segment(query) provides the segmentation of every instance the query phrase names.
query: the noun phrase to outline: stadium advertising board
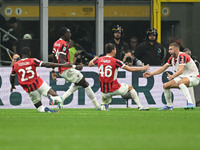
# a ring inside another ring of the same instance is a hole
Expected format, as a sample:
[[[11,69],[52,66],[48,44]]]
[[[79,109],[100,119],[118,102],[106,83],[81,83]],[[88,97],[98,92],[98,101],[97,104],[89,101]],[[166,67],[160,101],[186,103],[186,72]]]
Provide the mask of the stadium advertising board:
[[[166,71],[162,74],[152,77],[146,79],[142,77],[143,72],[128,72],[124,70],[120,69],[118,75],[118,79],[119,83],[127,83],[131,85],[135,88],[139,95],[141,102],[144,106],[153,107],[162,107],[165,103],[164,95],[163,90],[163,83],[167,81],[167,76]],[[11,67],[0,67],[0,109],[15,108],[35,108],[31,101],[28,95],[16,81],[16,88],[12,94],[9,89],[11,88],[9,80],[9,76],[11,72]],[[62,95],[69,87],[72,83],[66,83],[62,77],[58,77],[57,81],[51,79],[51,69],[41,67],[36,69],[41,78],[49,84],[58,94],[58,95]],[[91,102],[85,93],[83,87],[66,99],[64,104],[64,108],[94,108]],[[96,96],[98,101],[101,102],[101,94],[99,86],[98,73],[98,67],[89,68],[91,67],[85,67],[82,71],[86,79],[90,84]],[[172,89],[173,96],[174,102],[174,107],[182,107],[186,105],[186,100],[180,90],[176,89]],[[124,99],[119,96],[115,96],[112,100],[110,107],[113,108],[126,108],[126,104]],[[47,97],[42,97],[42,101],[45,106],[49,105]],[[129,100],[129,107],[138,107],[133,100]],[[150,72],[155,70],[159,67],[151,67]],[[172,67],[167,70],[171,72]],[[53,108],[57,106],[49,106]]]

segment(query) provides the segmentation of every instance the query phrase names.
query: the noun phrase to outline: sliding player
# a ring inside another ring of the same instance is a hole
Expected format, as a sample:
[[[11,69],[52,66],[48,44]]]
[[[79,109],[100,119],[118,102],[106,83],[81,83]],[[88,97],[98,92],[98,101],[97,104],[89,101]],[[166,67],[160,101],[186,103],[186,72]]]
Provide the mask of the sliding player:
[[[118,68],[121,68],[131,72],[138,71],[145,71],[149,69],[149,65],[148,65],[141,67],[131,67],[126,65],[121,61],[117,59],[114,58],[117,52],[116,49],[115,45],[111,43],[109,43],[105,45],[106,56],[99,57],[96,57],[90,61],[88,65],[91,67],[92,66],[97,65],[99,69],[99,81],[102,94],[101,110],[108,110],[109,104],[110,104],[112,100],[112,96],[119,95],[124,96],[127,94],[129,94],[134,101],[135,101],[138,106],[138,109],[142,111],[143,110],[149,110],[149,108],[141,105],[139,98],[136,91],[135,90],[132,86],[124,83],[120,84],[118,83],[117,78]]]
[[[41,112],[47,112],[56,113],[59,111],[49,109],[48,107],[44,107],[42,104],[41,99],[41,95],[45,96],[49,98],[50,98],[50,102],[53,103],[54,101],[59,103],[61,102],[61,98],[56,94],[54,90],[53,91],[49,85],[38,76],[36,71],[36,67],[40,66],[43,67],[71,67],[73,66],[69,63],[62,64],[54,63],[46,63],[39,60],[35,58],[28,58],[31,56],[31,52],[29,48],[27,47],[23,47],[21,53],[23,58],[19,60],[13,64],[13,65],[10,82],[11,82],[11,93],[15,88],[15,84],[14,86],[15,80],[15,76],[17,73],[18,77],[18,81],[19,83],[22,87],[29,95],[34,105],[40,113]]]

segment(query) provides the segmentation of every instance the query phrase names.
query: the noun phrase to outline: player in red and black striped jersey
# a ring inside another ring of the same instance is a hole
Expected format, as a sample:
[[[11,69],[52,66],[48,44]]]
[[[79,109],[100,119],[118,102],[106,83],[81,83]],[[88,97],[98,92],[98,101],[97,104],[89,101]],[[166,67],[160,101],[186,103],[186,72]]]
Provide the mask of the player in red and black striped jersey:
[[[62,103],[60,103],[60,109],[61,107],[62,109],[64,100],[81,87],[85,88],[85,91],[87,95],[92,102],[96,109],[99,110],[99,104],[96,99],[96,97],[89,84],[85,79],[83,75],[79,70],[83,69],[82,68],[82,66],[78,65],[73,65],[73,68],[63,67],[59,67],[59,75],[64,78],[67,82],[70,82],[75,83],[61,96],[62,98]],[[67,62],[70,62],[69,45],[67,42],[69,42],[71,35],[71,33],[69,29],[65,27],[62,27],[59,32],[60,36],[60,38],[54,43],[52,52],[54,55],[54,62],[56,61],[60,64]],[[56,79],[57,74],[52,71],[52,78],[55,79]]]
[[[121,61],[112,57],[113,56],[105,56],[98,58],[93,61],[93,64],[98,66],[99,70],[99,82],[101,90],[104,93],[113,92],[120,88],[122,86],[118,83],[117,78],[117,74],[118,74],[117,70],[118,68],[122,68],[124,67],[124,63]]]
[[[180,52],[180,45],[179,45],[176,43],[171,43],[169,46],[169,52],[171,56],[166,64],[164,65],[160,68],[153,72],[148,72],[144,73],[144,77],[148,77],[159,74],[165,71],[169,66],[173,66],[174,72],[176,72],[172,75],[171,76],[168,72],[168,78],[169,82],[168,82],[163,85],[164,89],[164,93],[167,104],[164,108],[158,110],[173,110],[172,100],[171,97],[171,93],[170,89],[173,88],[180,88],[181,92],[182,91],[188,102],[187,106],[183,107],[186,109],[194,109],[195,107],[195,105],[193,104],[191,96],[187,87],[193,87],[198,85],[200,81],[200,76],[198,72],[198,69],[195,64],[191,57],[185,53]]]
[[[125,96],[124,95],[128,94],[126,93],[130,93],[131,98],[134,99],[134,100],[138,106],[139,110],[148,110],[150,109],[141,105],[137,94],[133,87],[131,85],[125,84],[119,84],[117,80],[118,68],[121,68],[131,72],[138,71],[144,71],[148,70],[149,66],[150,65],[148,65],[141,67],[131,67],[126,65],[121,61],[117,59],[114,58],[116,54],[116,48],[114,44],[110,43],[109,43],[105,45],[106,56],[98,57],[100,58],[96,57],[94,59],[89,62],[89,66],[92,66],[97,65],[99,69],[99,82],[102,94],[102,109],[103,109],[111,102],[112,96],[117,95]]]
[[[19,83],[22,87],[29,95],[36,108],[41,112],[58,112],[54,110],[50,110],[49,108],[42,106],[41,99],[41,95],[47,96],[55,101],[60,102],[61,100],[61,98],[44,82],[38,75],[36,71],[36,67],[40,67],[38,66],[45,67],[71,67],[73,66],[69,63],[64,64],[52,63],[45,63],[35,58],[28,58],[31,56],[31,52],[29,48],[28,47],[24,47],[21,52],[22,54],[22,59],[19,60],[13,64],[11,76],[11,81],[10,79],[11,85],[11,93],[15,88],[15,84],[14,86],[15,78],[16,73],[18,76],[18,81]]]

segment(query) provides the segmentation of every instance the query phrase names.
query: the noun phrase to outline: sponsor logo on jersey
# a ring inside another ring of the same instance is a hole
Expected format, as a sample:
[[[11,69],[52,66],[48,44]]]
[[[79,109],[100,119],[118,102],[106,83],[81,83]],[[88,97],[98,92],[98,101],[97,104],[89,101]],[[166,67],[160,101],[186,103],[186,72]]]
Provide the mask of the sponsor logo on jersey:
[[[64,46],[63,51],[66,52],[66,47],[65,48]]]

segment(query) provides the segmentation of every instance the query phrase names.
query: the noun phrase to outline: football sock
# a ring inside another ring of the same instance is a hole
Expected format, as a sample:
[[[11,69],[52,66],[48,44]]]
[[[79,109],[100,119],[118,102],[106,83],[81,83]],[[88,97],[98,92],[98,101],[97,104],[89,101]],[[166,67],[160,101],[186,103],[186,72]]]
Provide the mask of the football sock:
[[[179,87],[188,101],[188,103],[192,103],[193,105],[192,98],[191,97],[188,89],[185,85],[185,83],[184,85],[183,83],[179,85]]]
[[[164,89],[164,95],[166,100],[167,106],[172,107],[173,106],[172,103],[171,93],[170,89]]]
[[[193,87],[188,87],[189,92],[192,100],[193,104],[196,105],[195,103],[196,103],[194,92],[194,91]]]
[[[88,97],[89,97],[93,104],[96,108],[99,107],[99,103],[98,103],[94,93],[91,88],[90,86],[89,86],[85,88],[85,91]]]
[[[133,99],[138,106],[138,107],[142,107],[142,106],[140,102],[139,98],[136,91],[134,90],[136,89],[133,89],[129,91],[130,94],[132,99]]]
[[[45,112],[45,108],[42,104],[41,106],[37,108],[39,112]]]
[[[38,108],[42,105],[41,101],[38,102],[33,105],[37,108]]]
[[[73,86],[69,86],[71,87],[60,97],[64,100],[77,90],[82,86],[71,85]]]
[[[52,98],[54,102],[58,102],[58,103],[62,102],[62,100],[60,96],[51,96],[51,98]]]

